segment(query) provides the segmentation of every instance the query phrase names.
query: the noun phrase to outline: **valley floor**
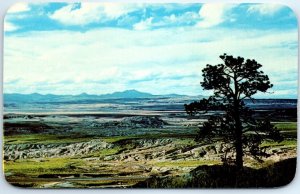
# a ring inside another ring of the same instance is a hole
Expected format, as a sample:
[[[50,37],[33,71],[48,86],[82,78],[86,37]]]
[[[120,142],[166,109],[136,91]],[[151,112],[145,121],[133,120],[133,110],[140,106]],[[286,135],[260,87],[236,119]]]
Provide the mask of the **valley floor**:
[[[7,181],[15,186],[41,188],[108,188],[147,187],[149,180],[160,179],[168,180],[173,177],[184,177],[200,167],[210,166],[212,167],[221,165],[220,157],[223,153],[226,145],[220,142],[208,145],[195,142],[194,138],[199,125],[204,119],[186,118],[182,112],[168,112],[168,114],[118,115],[113,115],[105,118],[94,114],[87,115],[61,114],[5,114],[4,119],[5,136],[4,141],[4,170]],[[274,121],[275,125],[285,137],[285,141],[278,143],[264,142],[263,146],[267,147],[267,152],[271,154],[270,158],[265,158],[262,164],[248,157],[244,158],[245,166],[254,169],[262,169],[281,161],[296,157],[296,151],[297,123],[292,121]],[[180,183],[173,184],[165,187],[180,187]]]

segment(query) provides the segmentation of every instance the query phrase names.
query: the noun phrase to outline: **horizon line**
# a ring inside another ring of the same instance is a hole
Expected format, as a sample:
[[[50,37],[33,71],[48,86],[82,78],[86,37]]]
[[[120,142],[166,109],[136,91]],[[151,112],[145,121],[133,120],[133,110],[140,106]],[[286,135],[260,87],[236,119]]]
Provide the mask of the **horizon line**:
[[[37,94],[45,96],[46,95],[66,96],[68,95],[73,96],[84,95],[82,94],[89,95],[97,95],[95,96],[107,95],[117,93],[131,92],[129,91],[135,92],[147,94],[155,96],[175,95],[193,96],[206,96],[202,94],[189,95],[191,94],[172,93],[162,94],[154,94],[150,92],[142,91],[135,89],[125,89],[127,90],[113,91],[113,92],[97,94],[93,93],[83,92],[76,94],[63,94],[47,93],[43,93],[35,92],[29,93],[11,92],[5,93],[7,92],[3,92],[3,96],[5,94],[15,94],[28,95]]]
[[[209,95],[198,94],[198,95],[180,94],[176,93],[160,94],[153,94],[149,92],[145,92],[134,89],[127,89],[129,90],[116,91],[109,93],[97,94],[93,94],[85,92],[84,92],[77,94],[59,94],[49,93],[43,94],[38,92],[28,93],[20,93],[16,92],[8,93],[3,92],[3,96],[6,95],[18,94],[19,95],[31,95],[35,94],[45,96],[49,95],[60,96],[78,96],[82,95],[95,96],[99,96],[108,95],[116,93],[120,93],[129,91],[133,91],[141,93],[148,94],[154,96],[162,96],[175,95],[191,97],[197,97],[201,96],[204,98],[209,97]],[[290,96],[292,97],[286,97],[288,96],[282,97],[278,96],[270,97],[257,97],[253,99],[296,99],[297,101],[298,97],[296,94],[296,97]]]

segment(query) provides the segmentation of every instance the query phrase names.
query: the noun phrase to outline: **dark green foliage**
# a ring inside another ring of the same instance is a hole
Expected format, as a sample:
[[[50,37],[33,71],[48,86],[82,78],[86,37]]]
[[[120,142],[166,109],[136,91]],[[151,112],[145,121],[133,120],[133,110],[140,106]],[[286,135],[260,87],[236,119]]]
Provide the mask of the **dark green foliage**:
[[[211,111],[218,111],[218,114],[214,114],[209,118],[207,122],[204,122],[196,138],[197,141],[207,141],[211,143],[222,138],[226,144],[225,153],[222,159],[225,164],[234,160],[238,168],[242,168],[243,164],[243,156],[246,154],[251,156],[258,160],[263,156],[267,156],[260,144],[265,140],[283,141],[281,135],[271,123],[268,118],[257,120],[253,118],[253,111],[244,105],[244,99],[254,100],[252,96],[258,92],[265,92],[273,86],[270,82],[268,76],[263,73],[265,72],[258,70],[263,66],[254,60],[246,59],[239,57],[235,58],[232,56],[224,54],[219,57],[223,60],[223,64],[213,65],[208,65],[202,70],[203,74],[203,82],[200,83],[205,90],[212,90],[214,94],[207,99],[203,99],[199,101],[194,102],[189,105],[185,104],[185,109],[188,114],[193,116]],[[231,152],[231,156],[227,155]]]

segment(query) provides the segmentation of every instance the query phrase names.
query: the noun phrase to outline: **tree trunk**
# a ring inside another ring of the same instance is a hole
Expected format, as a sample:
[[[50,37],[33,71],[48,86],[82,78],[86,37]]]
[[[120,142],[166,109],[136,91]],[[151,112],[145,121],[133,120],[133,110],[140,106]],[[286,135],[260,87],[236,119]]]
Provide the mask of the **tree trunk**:
[[[236,165],[238,170],[242,169],[243,167],[243,152],[242,135],[242,126],[241,121],[239,107],[240,109],[240,102],[238,98],[238,93],[239,93],[238,89],[238,85],[236,75],[234,75],[234,85],[235,89],[234,104],[234,114],[235,126],[235,140],[236,158]]]
[[[236,152],[236,165],[238,169],[242,169],[243,167],[243,154],[242,135],[242,131],[241,127],[240,122],[235,121],[237,122],[236,125],[236,130],[235,128],[236,132],[235,131],[236,135],[236,140],[235,144]]]
[[[242,136],[242,127],[239,112],[239,101],[235,99],[234,102],[234,111],[235,129],[235,140],[236,158],[236,165],[238,169],[242,169],[243,167],[243,153]]]

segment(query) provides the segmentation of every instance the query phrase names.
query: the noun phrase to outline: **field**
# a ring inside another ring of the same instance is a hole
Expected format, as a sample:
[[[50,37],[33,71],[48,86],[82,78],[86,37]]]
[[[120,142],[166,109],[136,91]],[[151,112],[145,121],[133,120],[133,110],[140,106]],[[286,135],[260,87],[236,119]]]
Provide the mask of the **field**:
[[[189,117],[183,110],[182,104],[188,99],[155,99],[137,99],[120,103],[97,103],[36,105],[28,104],[21,107],[11,106],[6,107],[4,118],[4,170],[7,181],[15,186],[41,188],[111,188],[144,187],[205,187],[205,183],[195,183],[194,175],[197,169],[206,168],[217,168],[222,165],[220,157],[223,153],[223,141],[215,144],[205,144],[193,141],[199,126],[208,116],[202,115],[198,117]],[[274,117],[272,122],[284,136],[285,140],[279,143],[266,141],[261,145],[266,147],[271,156],[267,158],[263,158],[264,162],[260,163],[245,155],[244,159],[246,168],[262,173],[264,168],[269,168],[279,162],[286,161],[296,158],[296,151],[297,123],[293,108],[287,109],[277,109],[281,114],[287,112],[284,117],[280,116]],[[264,116],[261,112],[274,111],[264,105],[263,109],[257,107],[258,117]],[[166,185],[157,184],[158,180]]]

